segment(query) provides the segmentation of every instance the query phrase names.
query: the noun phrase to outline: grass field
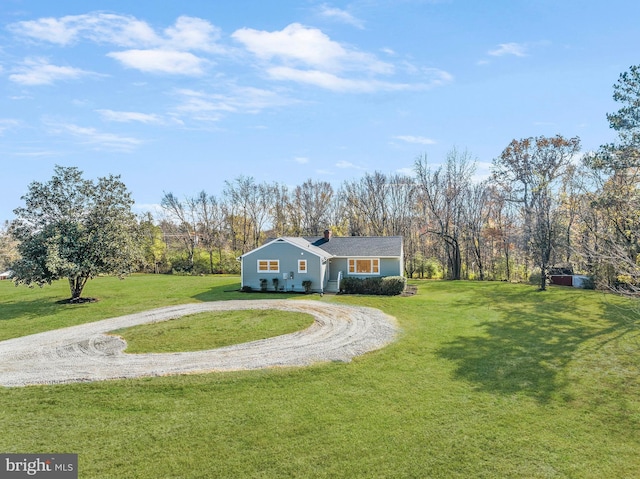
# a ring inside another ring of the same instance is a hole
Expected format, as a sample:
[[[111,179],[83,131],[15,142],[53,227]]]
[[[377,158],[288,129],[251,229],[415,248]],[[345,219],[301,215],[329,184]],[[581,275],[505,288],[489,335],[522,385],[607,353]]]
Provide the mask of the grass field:
[[[501,283],[457,282],[420,282],[415,297],[295,296],[289,297],[376,307],[397,318],[402,331],[398,342],[348,363],[319,364],[313,367],[18,388],[0,388],[0,453],[79,453],[80,478],[262,478],[299,477],[328,478],[640,478],[640,335],[637,316],[624,300],[597,292],[555,287],[544,293],[530,286]],[[102,277],[90,282],[84,295],[100,298],[100,302],[73,306],[55,302],[69,295],[64,282],[42,289],[15,288],[7,281],[0,282],[0,340],[13,337],[177,303],[232,299],[287,297],[233,292],[240,285],[237,277],[134,276],[123,281]]]

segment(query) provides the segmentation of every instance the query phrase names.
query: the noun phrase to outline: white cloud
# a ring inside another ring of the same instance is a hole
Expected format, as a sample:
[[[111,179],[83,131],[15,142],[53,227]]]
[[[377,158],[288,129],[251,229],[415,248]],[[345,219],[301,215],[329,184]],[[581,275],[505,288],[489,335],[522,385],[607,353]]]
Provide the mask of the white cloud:
[[[32,39],[63,45],[67,45],[83,39],[87,39],[101,43],[108,43],[123,46],[156,45],[161,41],[149,25],[130,16],[101,13],[96,12],[82,15],[73,15],[56,18],[43,18],[36,20],[18,22],[7,26],[14,34],[28,37]]]
[[[270,78],[276,80],[284,80],[317,86],[329,90],[339,92],[370,93],[381,91],[399,91],[422,90],[443,85],[451,81],[452,76],[445,72],[433,70],[425,73],[425,77],[421,78],[422,81],[414,83],[406,82],[393,82],[370,79],[348,78],[336,75],[330,72],[312,69],[307,70],[281,66],[267,68],[267,73]]]
[[[222,52],[223,50],[217,43],[221,35],[220,29],[214,26],[208,21],[195,17],[181,16],[176,21],[175,26],[165,29],[166,41],[167,46],[174,49],[187,50],[200,50],[212,52]]]
[[[149,24],[132,16],[97,12],[87,14],[66,16],[58,18],[44,18],[10,24],[7,28],[15,34],[37,40],[63,45],[67,45],[84,39],[99,43],[110,44],[122,47],[137,48],[162,48],[172,50],[187,50],[220,51],[216,43],[220,36],[220,30],[207,21],[196,17],[182,16],[178,17],[174,25],[165,29],[160,35]]]
[[[298,23],[292,23],[280,31],[269,32],[245,28],[233,32],[232,37],[241,43],[252,53],[262,60],[278,60],[287,65],[299,65],[331,71],[356,70],[366,71],[378,74],[391,74],[395,68],[391,64],[378,60],[372,55],[343,47],[340,43],[333,41],[319,29],[304,26]]]
[[[255,114],[266,109],[289,105],[298,102],[282,96],[276,92],[252,87],[240,87],[233,85],[226,87],[227,93],[210,93],[187,89],[180,89],[175,92],[182,102],[174,109],[177,115],[188,115],[195,119],[203,121],[219,121],[225,113]]]
[[[0,118],[0,135],[1,135],[7,130],[18,127],[20,125],[20,121],[13,119],[4,119]]]
[[[296,157],[295,156],[294,161],[300,164],[306,164],[310,162],[309,158],[305,157]]]
[[[344,10],[338,8],[334,8],[325,4],[320,7],[319,14],[324,17],[343,23],[348,24],[360,29],[364,29],[364,23],[358,19],[348,12]]]
[[[526,49],[527,51],[527,46],[523,44],[515,43],[505,43],[503,44],[499,44],[497,48],[488,52],[489,55],[494,56],[514,55],[515,56],[522,57],[527,56]]]
[[[399,135],[392,138],[399,140],[409,143],[415,144],[428,145],[432,145],[438,143],[434,140],[426,137],[409,135]]]
[[[14,34],[27,37],[31,39],[66,46],[82,40],[128,48],[124,51],[110,52],[109,56],[121,62],[124,66],[137,69],[145,72],[190,75],[201,75],[207,61],[195,55],[192,51],[200,51],[212,53],[223,53],[225,49],[217,43],[220,37],[220,30],[207,21],[196,17],[179,16],[173,26],[157,33],[150,25],[131,16],[102,13],[90,13],[90,14],[41,19],[14,23],[8,27]]]
[[[24,85],[45,85],[53,83],[60,80],[75,80],[88,75],[96,75],[93,73],[77,68],[66,66],[53,65],[43,58],[31,58],[26,60],[12,71],[16,72],[9,75],[9,79],[14,82]]]
[[[101,132],[94,128],[88,127],[82,127],[74,124],[58,123],[52,123],[48,125],[50,133],[59,135],[62,134],[67,134],[79,139],[82,144],[90,145],[98,149],[102,149],[129,152],[144,142],[136,138],[123,136],[110,133]]]
[[[179,75],[186,75],[197,76],[203,73],[202,66],[206,61],[188,52],[169,50],[139,50],[135,49],[119,52],[113,52],[108,54],[108,56],[120,61],[124,66],[151,73],[165,73]]]
[[[280,81],[289,81],[339,92],[372,93],[380,91],[401,91],[425,89],[446,84],[454,79],[450,74],[439,69],[414,67],[409,73],[413,78],[413,82],[401,81],[392,81],[397,72],[395,64],[379,60],[375,55],[360,51],[332,40],[319,29],[293,23],[279,31],[268,32],[245,28],[238,30],[232,34],[232,38],[243,44],[245,48],[259,60],[258,65],[270,79]]]
[[[99,109],[101,110],[96,110],[105,120],[117,122],[138,122],[147,124],[152,123],[163,123],[162,118],[154,114],[148,114],[136,112],[116,111],[105,109]]]
[[[343,160],[341,160],[335,164],[336,167],[342,169],[351,169],[362,170],[366,170],[366,168],[358,166],[350,162]]]
[[[335,91],[374,91],[376,88],[376,82],[349,79],[340,77],[332,73],[318,70],[306,70],[280,66],[270,68],[266,71],[271,78],[277,80],[288,80],[308,84]]]

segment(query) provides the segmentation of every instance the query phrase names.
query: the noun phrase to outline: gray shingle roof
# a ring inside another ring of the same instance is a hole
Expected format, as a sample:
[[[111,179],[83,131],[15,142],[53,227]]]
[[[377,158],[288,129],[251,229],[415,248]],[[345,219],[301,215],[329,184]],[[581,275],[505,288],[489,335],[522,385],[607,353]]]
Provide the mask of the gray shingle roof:
[[[331,237],[328,241],[321,237],[303,237],[306,241],[334,256],[343,257],[364,256],[387,257],[400,257],[402,254],[402,236],[396,236],[374,237],[356,236],[351,236],[347,237]]]

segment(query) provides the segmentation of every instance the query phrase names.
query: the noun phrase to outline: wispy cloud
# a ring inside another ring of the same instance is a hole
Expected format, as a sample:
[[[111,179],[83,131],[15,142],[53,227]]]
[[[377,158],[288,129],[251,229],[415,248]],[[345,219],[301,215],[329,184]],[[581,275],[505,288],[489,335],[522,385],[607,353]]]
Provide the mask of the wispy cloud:
[[[100,150],[111,150],[124,152],[128,152],[132,151],[144,142],[139,139],[100,131],[91,127],[84,127],[73,124],[65,123],[49,123],[48,126],[50,134],[61,135],[69,135],[79,140],[83,144],[88,145]]]
[[[306,164],[310,162],[309,158],[305,157],[295,157],[294,160],[297,163],[302,164]]]
[[[487,52],[490,56],[500,56],[511,55],[521,57],[527,56],[527,51],[528,47],[524,44],[511,42],[513,43],[506,43],[500,44],[494,49]]]
[[[351,169],[362,170],[366,170],[366,168],[359,166],[347,161],[343,160],[341,160],[335,164],[336,167],[342,169]]]
[[[95,12],[87,14],[66,16],[55,19],[51,17],[19,22],[8,25],[8,29],[13,33],[37,41],[47,42],[65,46],[84,40],[130,48],[161,48],[184,51],[194,50],[219,52],[223,50],[217,43],[221,30],[202,18],[183,16],[178,17],[174,25],[158,32],[146,22],[139,20],[132,16]]]
[[[119,52],[111,52],[106,55],[117,60],[127,67],[136,69],[150,73],[164,73],[176,75],[198,76],[203,74],[203,66],[207,61],[189,52],[170,50],[157,50],[153,49],[141,50],[135,49]]]
[[[159,115],[153,114],[148,114],[137,112],[118,111],[103,109],[96,110],[106,121],[121,122],[127,123],[132,122],[138,122],[146,124],[159,124],[164,123],[163,119]]]
[[[174,113],[180,116],[187,115],[194,119],[210,121],[218,121],[226,114],[234,113],[241,114],[254,114],[264,110],[297,103],[297,101],[283,96],[273,91],[251,87],[241,87],[233,85],[222,88],[227,91],[223,93],[214,93],[189,89],[179,89],[174,93],[180,100],[180,104],[174,109]]]
[[[11,119],[4,119],[0,118],[0,135],[4,134],[5,131],[11,129],[18,127],[21,123],[19,120]]]
[[[76,80],[82,77],[96,74],[82,69],[66,66],[53,65],[43,58],[30,58],[25,60],[22,64],[14,68],[13,73],[9,75],[9,79],[14,82],[24,85],[32,86],[52,84],[57,81]]]
[[[11,32],[35,41],[47,42],[63,46],[67,46],[84,40],[128,49],[111,52],[107,54],[129,68],[134,68],[145,72],[190,75],[202,75],[204,66],[210,62],[192,52],[222,53],[226,50],[219,45],[220,30],[209,22],[200,18],[185,16],[178,17],[174,25],[158,32],[148,24],[131,16],[101,13],[92,13],[83,15],[66,16],[58,18],[42,18],[37,20],[18,22],[7,26]]]
[[[364,29],[364,22],[361,20],[355,17],[350,13],[344,10],[338,8],[332,7],[326,4],[320,5],[319,12],[320,16],[343,23],[351,25],[359,29]]]
[[[394,139],[409,143],[415,144],[428,145],[433,145],[437,143],[435,140],[426,137],[409,135],[399,135],[393,137]]]

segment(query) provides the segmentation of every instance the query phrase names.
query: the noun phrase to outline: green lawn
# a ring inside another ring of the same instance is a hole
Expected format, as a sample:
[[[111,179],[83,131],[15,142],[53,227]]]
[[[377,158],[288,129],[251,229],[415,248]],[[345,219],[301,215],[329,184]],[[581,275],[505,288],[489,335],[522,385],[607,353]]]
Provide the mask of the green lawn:
[[[555,287],[540,293],[535,287],[502,283],[452,282],[418,282],[418,294],[408,297],[309,296],[238,293],[238,277],[133,276],[123,281],[102,277],[88,283],[86,295],[100,298],[100,302],[75,306],[55,303],[69,295],[63,282],[44,289],[15,288],[6,281],[0,283],[0,335],[2,339],[172,304],[213,300],[286,297],[377,307],[397,318],[402,334],[396,343],[347,363],[328,363],[305,368],[140,379],[81,384],[0,389],[0,453],[78,452],[81,478],[260,478],[301,477],[324,478],[631,478],[640,477],[640,335],[637,315],[624,300],[596,292]]]
[[[206,350],[263,339],[294,332],[305,329],[313,324],[313,316],[304,314],[276,310],[232,311],[199,313],[182,317],[172,320],[120,329],[112,332],[127,341],[126,353],[157,353]]]

